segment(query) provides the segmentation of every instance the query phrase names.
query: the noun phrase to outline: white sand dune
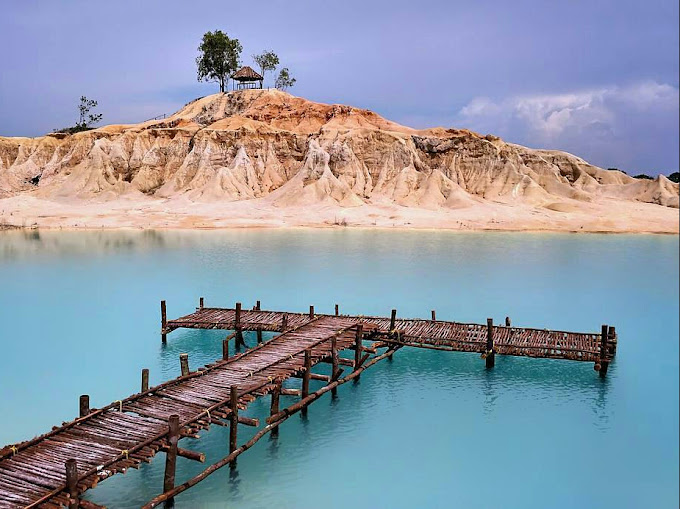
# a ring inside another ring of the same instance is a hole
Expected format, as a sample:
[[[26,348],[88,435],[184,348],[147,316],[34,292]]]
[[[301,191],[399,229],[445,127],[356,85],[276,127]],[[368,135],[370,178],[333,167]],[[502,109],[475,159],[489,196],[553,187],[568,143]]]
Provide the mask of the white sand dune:
[[[347,106],[319,104],[275,90],[250,90],[209,96],[193,101],[167,119],[128,125],[112,125],[73,135],[53,134],[37,138],[0,138],[0,223],[49,227],[145,227],[322,226],[338,224],[385,227],[632,232],[679,232],[678,185],[661,176],[653,180],[637,180],[621,172],[601,169],[565,152],[530,149],[466,130],[435,128],[420,131],[393,123],[370,111]]]

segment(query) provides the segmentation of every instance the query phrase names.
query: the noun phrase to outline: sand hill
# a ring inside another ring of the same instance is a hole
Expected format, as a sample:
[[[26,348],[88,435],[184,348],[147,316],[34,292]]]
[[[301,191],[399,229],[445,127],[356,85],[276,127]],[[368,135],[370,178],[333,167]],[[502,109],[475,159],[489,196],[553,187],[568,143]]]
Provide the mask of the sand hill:
[[[565,152],[531,149],[505,142],[492,135],[483,136],[467,130],[438,128],[417,130],[393,123],[370,111],[347,106],[319,104],[275,90],[252,90],[207,96],[192,102],[167,119],[128,125],[111,125],[74,135],[52,134],[37,138],[0,138],[0,222],[48,227],[184,227],[345,225],[427,227],[459,229],[514,229],[541,230],[678,232],[678,185],[661,176],[654,180],[638,180],[617,171],[603,170]]]

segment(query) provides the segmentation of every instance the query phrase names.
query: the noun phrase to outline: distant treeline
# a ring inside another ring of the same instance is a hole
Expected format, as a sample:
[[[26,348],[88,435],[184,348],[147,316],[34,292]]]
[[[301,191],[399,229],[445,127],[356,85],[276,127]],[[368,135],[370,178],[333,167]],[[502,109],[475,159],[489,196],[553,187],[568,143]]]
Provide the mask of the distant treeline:
[[[667,175],[666,175],[668,179],[675,183],[680,183],[680,173],[676,171]],[[639,179],[643,179],[652,180],[655,178],[647,174],[642,173],[642,174],[633,175],[633,178]],[[608,170],[615,171],[619,171],[625,174],[629,174],[624,171],[617,168],[608,168]]]

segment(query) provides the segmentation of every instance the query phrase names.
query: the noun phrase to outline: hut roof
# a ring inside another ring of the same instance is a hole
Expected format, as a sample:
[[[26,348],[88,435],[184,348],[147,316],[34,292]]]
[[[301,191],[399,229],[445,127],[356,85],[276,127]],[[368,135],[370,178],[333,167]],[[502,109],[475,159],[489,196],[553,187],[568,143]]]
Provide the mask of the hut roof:
[[[244,66],[231,76],[233,79],[241,81],[263,80],[263,77],[249,66]]]

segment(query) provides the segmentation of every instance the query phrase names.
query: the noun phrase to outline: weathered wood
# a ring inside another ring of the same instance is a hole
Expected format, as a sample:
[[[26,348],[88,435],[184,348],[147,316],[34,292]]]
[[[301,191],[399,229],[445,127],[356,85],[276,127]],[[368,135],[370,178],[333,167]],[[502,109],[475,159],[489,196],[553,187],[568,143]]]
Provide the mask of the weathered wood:
[[[507,317],[506,315],[505,322],[505,326],[507,327],[511,327],[511,321],[510,317]]]
[[[281,382],[278,382],[275,386],[271,393],[270,411],[270,415],[276,415],[279,411],[279,406],[281,390]],[[278,425],[271,430],[272,436],[278,436]]]
[[[258,327],[256,330],[257,339],[257,343],[260,344],[263,342],[263,337],[262,330],[263,329]]]
[[[339,365],[337,347],[337,336],[333,335],[331,339],[331,381],[336,381],[338,377],[339,371]],[[333,397],[337,395],[337,389],[333,388],[332,393]]]
[[[432,321],[436,321],[436,312],[435,310],[431,310],[431,319]]]
[[[177,447],[176,455],[188,459],[202,463],[206,462],[205,461],[205,454],[203,453]],[[165,445],[160,449],[166,453],[170,453],[171,449],[171,445]]]
[[[304,353],[304,369],[302,377],[301,396],[302,399],[306,398],[309,394],[309,387],[310,379],[312,375],[311,370],[312,365],[311,358],[311,350],[307,349]],[[307,411],[306,407],[302,409],[302,415],[305,416],[307,415]]]
[[[149,375],[150,373],[148,368],[143,368],[141,372],[141,392],[145,392],[149,390]]]
[[[493,319],[488,317],[487,322],[487,327],[486,350],[485,363],[487,368],[492,368],[495,364],[494,339]]]
[[[260,311],[261,309],[261,304],[260,300],[257,300],[256,302],[255,309],[256,311]]]
[[[339,305],[337,304],[335,304],[335,316],[339,316]]]
[[[283,313],[281,321],[281,331],[284,332],[287,330],[287,314],[285,313]]]
[[[226,361],[227,360],[229,359],[229,340],[227,339],[223,339],[222,344],[222,360]]]
[[[80,396],[79,401],[79,417],[83,417],[87,416],[90,412],[90,404],[89,395],[84,394]]]
[[[363,352],[363,324],[357,324],[356,328],[354,348],[354,370],[356,371],[360,366],[362,356]]]
[[[238,387],[232,384],[230,391],[230,427],[229,450],[231,455],[237,448],[237,439],[238,417],[239,408],[238,407]]]
[[[77,463],[76,459],[69,459],[65,461],[66,483],[67,488],[66,491],[69,497],[69,509],[77,509],[79,505],[79,494],[77,485],[78,481],[78,476]]]
[[[161,330],[162,342],[165,343],[167,342],[167,333],[166,335],[167,322],[166,301],[162,300],[160,305],[161,307]]]
[[[601,333],[599,366],[598,370],[600,377],[605,377],[607,373],[608,369],[609,362],[607,354],[608,352],[609,328],[608,325],[602,325]]]
[[[314,319],[315,314],[314,307],[313,305],[310,305],[309,310],[309,317],[310,319]]]
[[[204,307],[204,297],[200,297],[199,300],[199,309],[203,309]]]
[[[180,417],[176,413],[169,416],[168,425],[168,449],[166,453],[166,459],[164,475],[163,492],[166,493],[172,490],[175,485],[176,465],[176,461],[178,450],[178,443],[180,431],[180,426],[179,421]]]
[[[391,313],[390,324],[390,331],[394,331],[395,330],[396,322],[396,317],[397,311],[396,309],[392,309]]]
[[[180,353],[179,357],[180,361],[181,372],[181,376],[186,376],[190,374],[189,365],[188,354],[186,353]]]

